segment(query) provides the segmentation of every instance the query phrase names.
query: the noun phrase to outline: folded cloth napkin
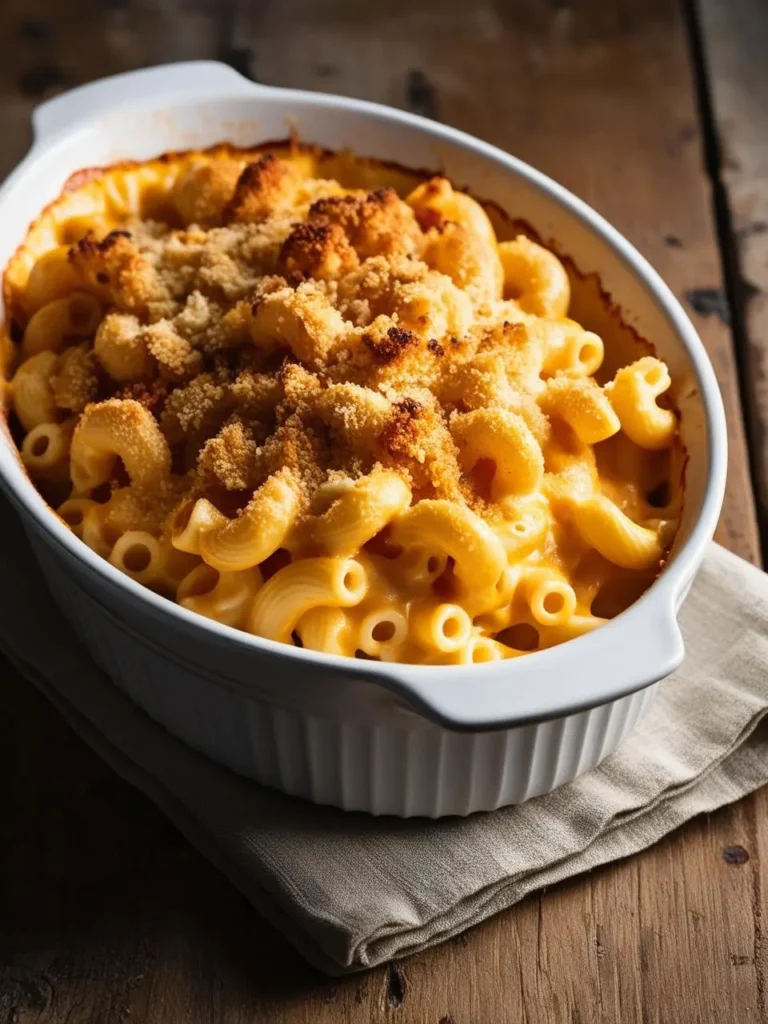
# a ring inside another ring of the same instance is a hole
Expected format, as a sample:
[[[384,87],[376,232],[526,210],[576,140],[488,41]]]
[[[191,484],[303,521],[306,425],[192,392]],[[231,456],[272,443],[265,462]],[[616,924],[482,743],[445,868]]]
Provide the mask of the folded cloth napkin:
[[[175,824],[311,962],[331,975],[360,970],[431,946],[516,903],[530,892],[643,849],[690,818],[733,801],[768,781],[768,725],[757,728],[768,706],[768,581],[760,571],[713,544],[681,614],[688,655],[682,668],[662,684],[648,714],[620,750],[587,775],[549,795],[497,812],[436,821],[384,819],[319,807],[267,790],[213,763],[170,736],[116,689],[83,651],[51,600],[19,524],[5,502],[0,499],[0,645],[13,664],[47,695],[71,726],[121,775],[149,796]]]

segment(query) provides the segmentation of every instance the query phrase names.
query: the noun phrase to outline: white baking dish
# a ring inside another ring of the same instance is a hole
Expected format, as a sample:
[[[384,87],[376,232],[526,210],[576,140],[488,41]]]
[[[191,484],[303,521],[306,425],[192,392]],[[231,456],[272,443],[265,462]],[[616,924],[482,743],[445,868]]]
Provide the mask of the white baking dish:
[[[197,62],[143,70],[89,85],[43,104],[34,114],[35,143],[0,192],[0,265],[4,266],[40,209],[57,195],[75,169],[227,140],[242,145],[283,137],[295,129],[306,140],[416,167],[436,168],[530,223],[544,239],[553,238],[583,272],[595,271],[632,326],[653,341],[677,382],[684,440],[689,453],[684,517],[669,565],[644,597],[605,627],[564,645],[512,661],[448,668],[362,662],[283,646],[201,618],[133,582],[78,541],[50,511],[22,470],[10,438],[0,430],[0,482],[20,513],[56,599],[99,664],[118,685],[167,729],[222,763],[265,784],[319,802],[381,814],[441,816],[495,808],[546,792],[594,766],[618,745],[647,707],[656,683],[679,665],[684,651],[675,616],[714,530],[724,490],[726,456],[724,413],[713,370],[692,325],[665,284],[639,254],[597,214],[558,185],[509,155],[452,129],[403,113],[355,100],[255,85],[217,63]]]

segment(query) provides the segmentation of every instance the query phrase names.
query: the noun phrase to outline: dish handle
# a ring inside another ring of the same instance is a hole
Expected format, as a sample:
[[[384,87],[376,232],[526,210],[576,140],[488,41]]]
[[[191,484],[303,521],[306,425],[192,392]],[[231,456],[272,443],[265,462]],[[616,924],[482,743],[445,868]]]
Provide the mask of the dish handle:
[[[151,99],[162,93],[164,98],[176,93],[182,98],[198,97],[210,99],[219,95],[246,94],[270,88],[251,82],[228,65],[215,61],[188,61],[132,71],[101,79],[70,90],[39,105],[31,114],[35,143],[43,142],[81,121],[122,105],[140,103]]]
[[[507,728],[552,719],[611,702],[663,679],[680,666],[684,655],[684,644],[676,616],[676,608],[669,592],[651,593],[620,616],[588,634],[555,647],[526,656],[491,663],[427,670],[422,666],[392,665],[375,679],[423,716],[454,730],[483,730]]]

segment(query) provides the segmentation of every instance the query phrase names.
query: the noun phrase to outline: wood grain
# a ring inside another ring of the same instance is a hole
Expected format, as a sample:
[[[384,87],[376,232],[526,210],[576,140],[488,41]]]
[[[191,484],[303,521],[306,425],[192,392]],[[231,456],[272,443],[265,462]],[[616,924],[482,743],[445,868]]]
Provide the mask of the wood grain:
[[[757,823],[767,800],[761,796],[692,823],[644,854],[547,891],[435,950],[360,977],[331,983],[311,971],[144,799],[119,780],[65,728],[45,702],[6,665],[0,690],[0,821],[8,841],[0,844],[0,1022],[250,1022],[399,1021],[405,1024],[535,1024],[645,1022],[720,1024],[768,1020],[766,1009],[765,895],[759,868],[766,854]],[[676,4],[660,0],[554,2],[436,0],[239,2],[71,2],[7,0],[0,10],[0,158],[6,171],[25,149],[30,107],[63,86],[159,60],[216,55],[264,82],[341,92],[406,107],[470,131],[540,166],[596,206],[650,258],[690,310],[713,358],[726,400],[731,438],[731,476],[719,539],[754,562],[760,559],[731,332],[722,315],[723,281],[713,222],[686,25]]]
[[[701,0],[700,15],[704,56],[709,73],[711,102],[716,122],[714,126],[716,171],[733,243],[727,255],[731,265],[735,312],[734,324],[743,346],[745,405],[750,427],[756,488],[764,533],[768,520],[768,75],[764,58],[768,41],[768,8],[758,0]]]

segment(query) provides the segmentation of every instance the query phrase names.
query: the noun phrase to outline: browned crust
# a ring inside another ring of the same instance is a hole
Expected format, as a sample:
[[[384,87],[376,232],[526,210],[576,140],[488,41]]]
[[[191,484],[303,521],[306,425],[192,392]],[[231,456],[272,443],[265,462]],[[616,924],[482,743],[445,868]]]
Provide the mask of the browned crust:
[[[253,146],[239,146],[225,142],[201,149],[168,151],[148,160],[121,160],[108,165],[83,167],[69,176],[58,195],[42,208],[28,226],[23,239],[10,258],[3,273],[2,292],[6,310],[10,309],[10,287],[6,270],[24,248],[30,233],[38,222],[68,193],[84,186],[110,172],[133,169],[152,163],[170,164],[197,154],[207,157],[260,158],[248,165],[242,175],[243,183],[242,192],[260,182],[271,162],[265,158],[281,153],[302,153],[324,160],[339,154],[335,151],[312,143],[301,142],[294,134],[286,138],[266,140]],[[563,252],[555,239],[546,240],[524,219],[512,216],[496,202],[476,196],[469,187],[453,185],[455,189],[471,196],[497,219],[553,251],[563,263],[570,278],[578,280],[595,291],[605,314],[613,321],[618,329],[630,332],[636,343],[655,356],[655,346],[625,319],[618,304],[603,286],[598,272],[582,272],[571,257]],[[417,401],[407,398],[396,406],[396,415],[381,437],[384,446],[393,456],[407,449],[413,437],[415,422],[423,411]],[[369,166],[411,176],[422,181],[447,176],[439,171],[408,167],[396,161],[358,156],[359,161]],[[385,363],[397,357],[410,345],[411,341],[364,339],[375,359]],[[98,244],[104,252],[126,233],[117,229]],[[166,395],[145,394],[138,399],[150,407],[163,404]],[[437,356],[445,354],[442,346],[434,339],[427,343],[428,349]],[[681,485],[684,494],[689,455],[684,451]],[[7,410],[0,407],[4,427],[11,433]],[[318,205],[332,200],[322,200],[313,206],[312,214],[325,213]],[[389,188],[382,188],[373,193],[383,199]],[[440,226],[422,223],[420,213],[417,218],[421,227]],[[252,169],[261,166],[260,172]]]
[[[108,172],[137,168],[149,162],[170,163],[184,159],[195,153],[209,157],[224,156],[239,158],[288,150],[327,159],[338,153],[314,143],[302,142],[294,135],[279,139],[267,140],[252,146],[239,146],[226,142],[195,150],[169,150],[147,161],[127,159],[106,165],[86,167],[72,173],[65,182],[59,195],[49,202],[29,224],[25,237],[8,260],[9,265],[24,246],[28,235],[38,221],[67,193],[85,185]],[[564,264],[569,274],[584,282],[593,281],[598,289],[605,308],[622,328],[631,331],[637,342],[645,347],[649,354],[655,354],[655,346],[622,317],[620,308],[608,291],[604,289],[597,272],[582,272],[571,257],[563,252],[555,239],[546,240],[523,218],[513,217],[496,202],[476,196],[469,187],[453,185],[456,189],[474,198],[488,211],[493,211],[496,217],[537,242],[550,248]],[[368,165],[414,176],[424,181],[445,176],[442,171],[408,167],[396,161],[367,157],[358,157]],[[9,305],[7,276],[3,272],[3,297],[7,309]]]
[[[277,159],[274,153],[265,153],[258,160],[248,163],[241,173],[236,185],[234,194],[223,210],[223,224],[245,220],[262,220],[274,205],[274,199],[282,190],[287,180],[293,177],[295,171],[288,165]]]
[[[417,344],[418,340],[414,333],[406,329],[391,326],[383,338],[377,339],[367,334],[363,335],[362,341],[371,353],[374,360],[381,365],[387,365],[395,360],[408,348]]]
[[[419,419],[423,412],[422,407],[418,401],[411,397],[407,397],[393,405],[394,415],[382,432],[380,439],[381,444],[392,458],[397,459],[409,454],[417,435],[414,422]]]
[[[278,264],[290,282],[303,280],[310,277],[321,278],[336,276],[341,268],[348,269],[357,264],[357,256],[351,248],[342,227],[338,224],[328,222],[325,218],[317,217],[313,219],[298,223],[293,229],[284,242],[279,256]]]

